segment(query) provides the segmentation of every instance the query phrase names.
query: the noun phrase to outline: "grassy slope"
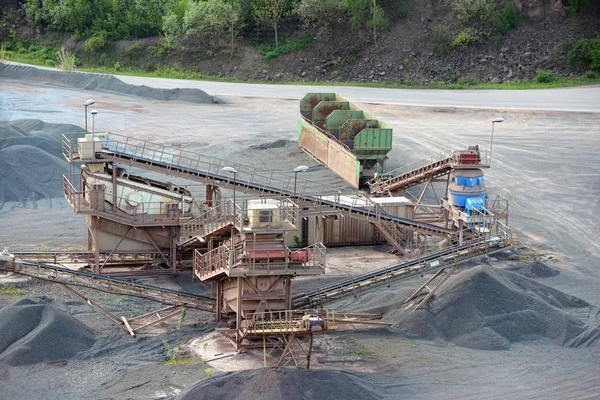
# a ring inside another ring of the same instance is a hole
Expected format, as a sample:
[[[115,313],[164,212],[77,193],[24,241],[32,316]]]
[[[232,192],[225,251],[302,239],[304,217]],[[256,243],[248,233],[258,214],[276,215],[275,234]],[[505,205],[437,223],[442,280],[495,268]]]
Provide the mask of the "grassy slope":
[[[508,89],[512,90],[525,89],[537,89],[578,86],[600,84],[600,76],[596,78],[586,78],[582,77],[570,78],[556,75],[556,81],[548,83],[540,83],[532,81],[526,82],[515,81],[508,83],[493,84],[489,83],[463,84],[446,84],[438,82],[432,82],[428,85],[409,85],[393,83],[334,82],[270,82],[251,80],[245,80],[207,75],[195,72],[180,71],[168,69],[150,72],[131,68],[121,69],[102,67],[88,67],[77,69],[81,71],[110,74],[151,77],[230,82],[261,83],[292,85],[337,86],[354,86],[388,88],[423,89]],[[36,53],[19,53],[7,50],[0,57],[12,61],[41,66],[48,66],[48,59],[37,56]]]

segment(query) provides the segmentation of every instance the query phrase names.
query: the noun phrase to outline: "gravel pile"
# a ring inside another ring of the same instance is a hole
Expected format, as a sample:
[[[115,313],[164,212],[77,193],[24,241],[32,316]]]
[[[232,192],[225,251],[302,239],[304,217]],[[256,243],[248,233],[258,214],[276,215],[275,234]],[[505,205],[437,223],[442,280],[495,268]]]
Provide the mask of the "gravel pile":
[[[109,92],[146,98],[157,100],[177,100],[187,102],[208,104],[213,103],[213,97],[198,89],[164,89],[152,88],[144,85],[138,86],[125,83],[111,75],[94,74],[75,72],[64,72],[49,70],[44,70],[33,67],[17,65],[8,65],[0,63],[0,77],[23,80],[45,84],[50,83],[57,86],[61,86],[69,88],[85,90]]]
[[[62,156],[61,147],[61,135],[66,132],[78,132],[82,129],[74,125],[62,124],[50,124],[37,120],[26,119],[10,121],[0,121],[0,209],[4,209],[6,204],[16,204],[22,206],[38,207],[42,205],[37,200],[63,197],[62,175],[68,172],[68,165]]]
[[[571,311],[592,308],[589,304],[578,298],[564,293],[512,272],[488,267],[479,266],[461,272],[448,280],[436,293],[427,305],[413,312],[414,304],[406,306],[402,304],[407,297],[407,291],[388,291],[361,296],[360,311],[383,313],[383,320],[394,323],[390,330],[414,338],[450,342],[458,346],[486,350],[509,349],[512,343],[547,338],[564,347],[576,347],[596,345],[600,340],[600,329],[572,316]]]
[[[52,362],[70,359],[80,352],[93,346],[95,339],[93,332],[88,328],[62,311],[40,298],[26,298],[0,309],[0,364],[15,366],[29,365],[45,362]]]
[[[289,400],[312,399],[320,400],[335,399],[383,399],[383,393],[374,385],[364,379],[352,374],[335,370],[312,370],[291,368],[287,369],[266,368],[226,373],[198,383],[177,396],[175,400],[217,399],[224,400],[275,400],[284,399]]]
[[[531,278],[549,278],[557,276],[560,274],[560,271],[552,268],[540,261],[535,261],[523,267],[519,267],[514,269],[510,269],[510,270]]]

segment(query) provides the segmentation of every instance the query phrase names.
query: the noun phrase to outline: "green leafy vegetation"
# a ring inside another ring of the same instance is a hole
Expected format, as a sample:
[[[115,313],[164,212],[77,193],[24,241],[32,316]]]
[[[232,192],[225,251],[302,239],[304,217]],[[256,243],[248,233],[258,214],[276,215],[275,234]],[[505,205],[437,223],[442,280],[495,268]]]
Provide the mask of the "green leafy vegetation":
[[[568,63],[571,68],[590,68],[593,70],[600,71],[600,34],[591,39],[582,39],[576,42],[569,52],[567,57]]]
[[[131,1],[109,0],[94,1],[84,0],[25,0],[23,7],[32,26],[51,29],[57,31],[75,32],[79,37],[88,38],[102,31],[107,32],[107,38],[111,40],[153,36],[160,33],[164,13],[171,0],[139,0]]]
[[[443,56],[448,54],[451,50],[453,41],[451,35],[447,26],[438,24],[434,26],[431,37],[432,44],[434,49],[436,53]]]
[[[302,0],[297,3],[294,13],[299,17],[302,22],[305,29],[309,29],[316,32],[317,37],[327,36],[331,34],[336,24],[340,24],[347,20],[347,16],[348,8],[345,2],[338,0]]]
[[[70,52],[65,50],[63,46],[57,53],[57,62],[56,64],[58,68],[64,72],[70,72],[74,70],[75,66],[75,55]]]
[[[253,16],[258,23],[272,27],[274,30],[275,46],[275,50],[279,51],[278,29],[281,19],[290,13],[290,9],[288,8],[285,0],[253,0],[252,3]]]
[[[590,0],[567,0],[567,4],[565,6],[566,11],[571,14],[574,14],[582,12],[586,10],[590,4]]]
[[[556,79],[553,72],[549,70],[537,70],[535,75],[533,79],[535,82],[544,84],[547,83],[551,83],[555,81]]]
[[[490,24],[494,23],[497,17],[497,13],[496,2],[493,0],[454,0],[452,11],[455,17],[463,26],[472,27],[478,27],[481,29],[489,28]]]
[[[474,28],[466,28],[459,32],[452,43],[453,48],[465,49],[469,46],[477,43],[481,41],[484,36],[480,31]]]
[[[21,288],[13,284],[9,284],[11,285],[6,285],[1,287],[0,291],[3,295],[13,297],[19,297],[23,295],[23,292]]]
[[[288,40],[279,46],[279,50],[274,44],[266,44],[260,47],[260,52],[263,60],[267,61],[276,57],[281,54],[285,54],[303,49],[307,49],[312,47],[315,37],[308,33]]]
[[[509,30],[518,26],[519,21],[514,3],[511,1],[506,1],[500,14],[499,18],[498,29],[502,34],[506,34]]]

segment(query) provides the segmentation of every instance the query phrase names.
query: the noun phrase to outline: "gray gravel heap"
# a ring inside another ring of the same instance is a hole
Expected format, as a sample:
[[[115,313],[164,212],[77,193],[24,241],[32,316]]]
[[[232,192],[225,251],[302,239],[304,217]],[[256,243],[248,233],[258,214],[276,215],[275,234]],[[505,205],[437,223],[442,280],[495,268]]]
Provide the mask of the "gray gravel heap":
[[[439,341],[447,341],[462,347],[490,350],[509,349],[512,343],[531,340],[548,339],[559,345],[567,347],[582,347],[596,345],[600,342],[600,330],[597,326],[572,316],[592,308],[589,304],[580,299],[544,285],[519,274],[491,267],[478,266],[459,273],[448,280],[422,308],[412,312],[415,305],[404,305],[403,301],[407,298],[407,291],[387,291],[363,295],[357,311],[382,313],[384,321],[395,323],[390,330],[414,338]]]
[[[18,65],[9,65],[0,63],[0,77],[5,77],[11,79],[27,80],[31,82],[44,83],[51,83],[55,85],[71,88],[86,90],[109,92],[146,98],[157,100],[177,100],[187,102],[208,104],[213,103],[213,97],[201,90],[197,89],[178,88],[170,89],[162,89],[154,88],[143,85],[139,86],[125,83],[112,75],[95,74],[78,72],[65,72],[41,69],[33,67]]]
[[[384,398],[381,390],[361,377],[346,372],[334,370],[313,370],[290,368],[283,369],[271,368],[230,372],[202,381],[188,389],[175,398],[179,400],[213,399],[228,400],[278,400],[283,399],[290,400],[313,399],[317,400],[360,399],[366,400]]]
[[[74,125],[62,124],[50,124],[37,120],[24,119],[11,121],[0,121],[0,210],[6,204],[17,204],[23,206],[39,207],[44,205],[37,200],[63,197],[63,186],[62,175],[68,173],[68,165],[62,156],[61,143],[61,135],[66,132],[80,132],[81,128]]]
[[[40,298],[24,298],[1,309],[0,310],[0,364],[15,366],[29,365],[45,362],[52,362],[70,359],[80,352],[89,349],[95,342],[95,335],[91,330],[59,309]]]

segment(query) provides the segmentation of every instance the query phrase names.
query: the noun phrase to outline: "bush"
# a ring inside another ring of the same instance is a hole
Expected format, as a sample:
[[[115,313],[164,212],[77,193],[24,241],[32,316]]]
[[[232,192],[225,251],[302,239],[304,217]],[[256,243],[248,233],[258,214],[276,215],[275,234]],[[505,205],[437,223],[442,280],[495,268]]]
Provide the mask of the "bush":
[[[499,18],[498,29],[502,34],[506,34],[509,30],[518,26],[518,20],[516,10],[513,1],[508,1],[504,3],[504,6]]]
[[[569,66],[573,68],[580,67],[588,67],[594,70],[600,71],[600,35],[599,35],[592,39],[582,39],[577,42],[569,52],[567,58]]]
[[[598,79],[600,76],[600,75],[595,72],[591,70],[590,70],[585,73],[584,78],[589,79]]]
[[[452,11],[457,20],[467,27],[477,27],[484,28],[489,27],[490,23],[496,20],[497,10],[495,0],[456,0],[453,5]]]
[[[275,45],[265,45],[261,46],[260,50],[263,61],[267,61],[276,57],[281,54],[285,54],[303,49],[306,49],[311,47],[314,41],[314,37],[310,34],[306,34],[289,40],[279,45],[279,51],[275,50]]]
[[[302,0],[297,5],[294,11],[303,23],[306,28],[316,29],[319,36],[329,34],[335,25],[347,20],[347,6],[343,1],[335,0]]]
[[[538,83],[551,83],[557,80],[553,72],[549,70],[537,70],[533,80]]]
[[[96,52],[102,50],[106,45],[105,33],[98,33],[86,40],[85,44],[84,49],[87,52]]]
[[[452,48],[459,48],[463,50],[469,46],[477,43],[481,40],[484,35],[479,31],[473,28],[466,28],[457,35],[452,44]]]
[[[194,2],[189,3],[183,18],[183,33],[188,36],[193,36],[204,35],[215,36],[222,35],[230,30],[231,19],[235,17],[235,11],[231,5],[221,0],[207,0],[198,3]]]
[[[431,41],[434,49],[437,54],[442,55],[446,55],[450,52],[452,45],[452,39],[448,27],[444,25],[436,25],[433,29],[431,37]]]
[[[589,5],[590,4],[590,0],[567,0],[567,4],[565,5],[565,9],[568,13],[572,14],[576,14],[576,13],[585,11]]]
[[[59,69],[65,72],[71,72],[75,67],[75,55],[70,52],[65,50],[63,46],[57,53],[57,65]]]

